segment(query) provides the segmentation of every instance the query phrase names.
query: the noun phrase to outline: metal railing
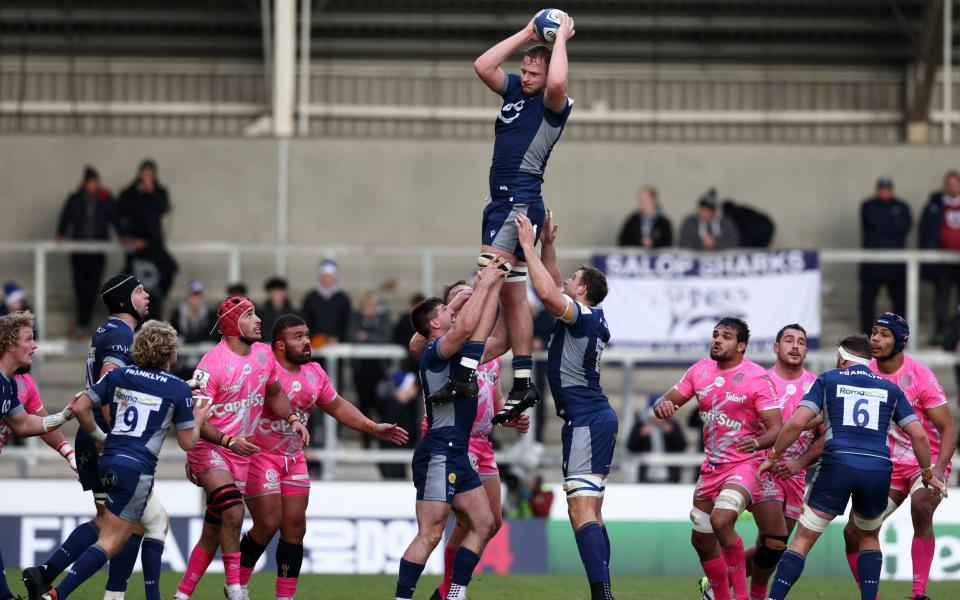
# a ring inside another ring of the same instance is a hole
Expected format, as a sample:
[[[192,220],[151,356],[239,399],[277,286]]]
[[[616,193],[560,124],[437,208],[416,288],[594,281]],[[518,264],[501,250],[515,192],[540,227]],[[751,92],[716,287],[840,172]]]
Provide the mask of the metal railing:
[[[478,249],[473,246],[326,245],[262,245],[221,242],[172,243],[169,250],[178,257],[190,255],[219,255],[225,258],[228,281],[240,281],[244,256],[274,256],[278,274],[285,274],[288,256],[302,256],[337,258],[359,256],[420,259],[421,290],[430,297],[436,290],[436,264],[438,259],[454,257],[473,259]],[[909,323],[919,323],[920,265],[924,263],[960,263],[960,252],[955,253],[933,250],[889,250],[821,249],[818,256],[822,264],[899,263],[906,265],[906,317]],[[83,252],[126,253],[126,248],[119,243],[31,241],[17,242],[0,242],[0,253],[20,253],[33,255],[33,302],[41,339],[46,340],[48,259],[50,255]],[[588,260],[597,254],[647,254],[642,250],[608,247],[562,247],[557,250],[560,259]],[[914,335],[909,339],[909,349],[916,350],[918,336]],[[687,250],[671,248],[667,251],[679,254],[697,254]]]
[[[617,411],[620,416],[620,431],[617,460],[622,476],[629,480],[635,479],[638,465],[687,467],[699,465],[703,458],[702,454],[694,452],[671,454],[635,454],[627,450],[628,435],[637,420],[638,407],[645,407],[646,396],[638,391],[637,372],[649,368],[684,367],[704,357],[702,352],[667,352],[613,347],[604,351],[602,359],[608,379],[611,368],[619,370],[622,380]],[[344,448],[337,434],[337,421],[324,413],[324,443],[322,448],[306,449],[308,459],[318,461],[323,464],[323,480],[335,479],[338,464],[409,464],[413,451],[406,449],[363,450]],[[322,348],[314,356],[325,359],[327,372],[335,389],[339,389],[339,366],[341,361],[355,359],[376,359],[399,360],[406,356],[406,349],[393,345],[339,344]],[[17,459],[21,476],[27,476],[30,469],[40,461],[62,460],[55,453],[43,451],[35,438],[30,438],[24,447],[4,448],[3,456]],[[498,463],[509,464],[515,460],[526,463],[534,442],[532,433],[519,437],[517,442],[498,453]],[[913,357],[932,368],[960,365],[960,355],[937,350],[910,353]],[[836,351],[832,348],[808,352],[806,367],[814,372],[822,372],[835,366]],[[67,342],[43,342],[38,349],[39,354],[61,354],[67,351]],[[212,344],[181,346],[177,354],[198,358],[210,348]],[[168,446],[161,455],[161,461],[184,461],[184,453],[176,446]],[[560,458],[558,452],[544,454],[535,466],[558,466]],[[762,364],[770,364],[770,355],[750,358]],[[544,359],[546,354],[540,351],[534,358]]]

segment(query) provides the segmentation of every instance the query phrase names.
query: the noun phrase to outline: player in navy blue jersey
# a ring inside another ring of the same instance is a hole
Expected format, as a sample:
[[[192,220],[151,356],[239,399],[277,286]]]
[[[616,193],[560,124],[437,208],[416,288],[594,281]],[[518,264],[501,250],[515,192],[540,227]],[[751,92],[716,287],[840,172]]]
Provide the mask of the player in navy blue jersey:
[[[108,320],[97,329],[91,341],[84,372],[85,388],[91,387],[113,369],[132,364],[130,353],[135,330],[147,313],[150,297],[137,277],[126,272],[114,276],[102,285],[100,295],[109,312]],[[106,492],[102,484],[98,467],[99,455],[95,441],[80,427],[76,436],[76,451],[78,466],[78,478],[84,490],[93,492],[96,511],[94,519],[78,527],[48,559],[42,566],[25,569],[22,578],[30,593],[35,596],[45,591],[70,564],[95,542],[104,522]],[[128,546],[111,561],[104,600],[122,600],[144,536],[155,544],[163,544],[166,532],[166,515],[158,499],[153,499],[146,516],[154,525],[149,532],[139,528],[131,537]],[[147,600],[155,600],[159,595],[159,574],[160,564],[158,559],[154,565],[144,564]],[[100,430],[110,430],[104,411],[97,409],[92,413]]]
[[[455,556],[452,581],[446,598],[457,600],[466,598],[466,589],[485,546],[494,533],[495,526],[486,492],[468,457],[469,438],[477,412],[478,399],[476,395],[459,397],[444,403],[426,402],[427,430],[415,449],[412,465],[413,478],[417,493],[416,509],[418,533],[401,558],[395,597],[400,600],[411,599],[420,576],[431,553],[439,543],[452,508],[469,519],[471,526]],[[478,271],[472,294],[453,319],[452,311],[438,298],[428,299],[413,309],[410,316],[412,325],[428,341],[420,356],[420,375],[425,399],[444,385],[454,370],[475,370],[483,356],[485,344],[497,318],[497,299],[506,273],[500,267],[502,258],[496,258]]]
[[[43,417],[27,413],[19,401],[17,384],[14,378],[15,372],[32,366],[32,357],[37,347],[34,337],[34,320],[31,312],[21,311],[11,313],[0,317],[0,422],[11,428],[18,436],[23,437],[43,435],[57,428],[65,422],[67,416],[62,413]],[[2,555],[0,555],[0,600],[16,600],[8,586],[5,575]]]
[[[781,455],[820,413],[826,428],[826,441],[820,463],[807,496],[794,539],[780,559],[768,597],[772,600],[783,600],[803,571],[807,554],[833,518],[845,512],[848,501],[852,498],[852,516],[860,541],[858,567],[861,600],[873,600],[877,596],[882,567],[879,533],[887,503],[892,467],[888,442],[888,431],[894,422],[908,435],[921,468],[923,484],[942,491],[944,485],[933,474],[929,441],[919,420],[899,386],[871,372],[869,366],[871,353],[870,342],[865,336],[852,336],[843,340],[838,350],[837,368],[818,377],[791,418],[783,426],[781,432],[760,468],[757,477],[775,466]]]
[[[483,83],[504,99],[495,124],[495,142],[489,177],[489,200],[483,212],[480,266],[485,265],[495,254],[504,257],[509,264],[505,266],[510,272],[500,295],[513,353],[514,380],[499,421],[506,421],[539,402],[541,396],[532,381],[532,317],[526,298],[526,268],[524,250],[518,242],[515,217],[520,214],[528,216],[541,230],[545,213],[541,190],[546,164],[553,147],[561,135],[573,105],[573,100],[567,96],[568,70],[567,43],[574,34],[574,21],[563,13],[552,49],[538,45],[524,51],[519,74],[506,74],[501,65],[523,46],[539,39],[532,19],[523,29],[489,49],[475,61],[474,68]]]
[[[101,480],[107,493],[105,504],[106,514],[96,542],[81,554],[60,584],[41,595],[41,600],[64,599],[122,549],[145,511],[153,488],[155,470],[163,441],[170,427],[176,428],[178,443],[183,450],[190,451],[199,438],[200,428],[210,415],[212,405],[199,395],[195,405],[190,386],[169,371],[176,359],[176,332],[168,323],[148,320],[134,339],[132,349],[132,365],[113,369],[81,395],[73,405],[73,410],[82,428],[104,447],[99,462]],[[108,408],[110,416],[108,434],[101,430],[93,415],[101,408]]]
[[[548,348],[547,376],[558,414],[564,421],[561,436],[563,450],[562,465],[570,520],[591,589],[591,600],[612,600],[609,566],[611,554],[609,539],[601,514],[606,479],[610,470],[618,428],[618,419],[600,385],[600,364],[602,352],[611,335],[600,304],[608,293],[605,274],[594,268],[581,265],[570,278],[563,279],[557,264],[555,242],[557,229],[548,211],[542,232],[540,257],[536,255],[534,226],[530,219],[522,215],[515,217],[519,239],[528,259],[531,281],[546,310],[557,318]]]

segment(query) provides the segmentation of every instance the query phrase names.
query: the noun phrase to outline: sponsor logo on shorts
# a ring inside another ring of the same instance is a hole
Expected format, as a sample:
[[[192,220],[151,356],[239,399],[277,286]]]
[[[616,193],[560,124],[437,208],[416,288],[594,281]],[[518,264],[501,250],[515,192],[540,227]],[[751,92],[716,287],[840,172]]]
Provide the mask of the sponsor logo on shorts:
[[[220,453],[216,451],[211,451],[208,462],[213,465],[221,466],[226,464],[224,457]]]
[[[309,474],[292,474],[291,479],[296,481],[303,480],[308,480],[309,478]]]
[[[796,514],[798,514],[802,512],[802,511],[801,507],[793,504],[786,504],[785,508],[785,512],[790,512]]]
[[[762,481],[762,492],[761,492],[763,496],[779,496],[779,491],[774,481],[771,477],[765,477]]]
[[[269,483],[275,483],[279,481],[279,476],[278,472],[274,469],[271,468],[266,470],[265,477]]]

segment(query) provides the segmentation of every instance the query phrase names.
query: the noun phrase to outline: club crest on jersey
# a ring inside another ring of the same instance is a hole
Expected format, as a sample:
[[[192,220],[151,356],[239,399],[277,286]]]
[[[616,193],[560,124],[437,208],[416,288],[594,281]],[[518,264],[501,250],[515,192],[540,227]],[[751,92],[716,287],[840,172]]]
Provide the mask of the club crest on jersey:
[[[258,363],[261,367],[263,367],[267,365],[267,359],[266,352],[260,352],[256,355],[256,359]]]
[[[908,374],[903,374],[900,378],[898,383],[901,388],[904,389],[910,388],[913,382],[912,376]]]
[[[791,383],[786,386],[786,390],[787,394],[791,396],[795,394],[797,390],[796,386],[792,383]]]
[[[505,103],[501,110],[501,114],[498,115],[498,119],[504,123],[509,124],[516,120],[519,116],[524,107],[525,101],[526,100],[522,99],[513,103]],[[511,116],[505,116],[514,111],[516,112]]]
[[[741,372],[734,374],[733,381],[734,385],[738,385],[742,383],[745,377],[745,374]]]

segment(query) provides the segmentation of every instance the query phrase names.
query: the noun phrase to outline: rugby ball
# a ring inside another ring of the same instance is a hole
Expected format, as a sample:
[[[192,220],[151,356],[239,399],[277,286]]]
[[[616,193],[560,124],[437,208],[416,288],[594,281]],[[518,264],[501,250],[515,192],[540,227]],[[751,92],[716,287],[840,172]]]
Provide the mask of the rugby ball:
[[[535,16],[534,25],[538,36],[545,42],[553,43],[556,38],[556,34],[560,24],[560,17],[565,12],[558,9],[550,8],[541,11]]]

